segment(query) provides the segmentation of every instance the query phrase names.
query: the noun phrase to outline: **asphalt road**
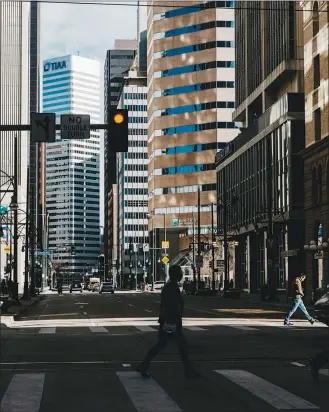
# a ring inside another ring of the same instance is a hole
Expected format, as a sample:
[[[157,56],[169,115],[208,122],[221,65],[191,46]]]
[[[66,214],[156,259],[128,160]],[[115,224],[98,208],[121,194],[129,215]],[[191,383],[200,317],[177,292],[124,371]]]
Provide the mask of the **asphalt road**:
[[[156,341],[156,322],[149,321],[157,316],[159,296],[150,294],[121,294],[107,295],[87,294],[51,295],[35,306],[10,328],[1,327],[0,412],[89,412],[93,410],[101,412],[271,412],[279,410],[310,411],[328,411],[328,369],[322,370],[319,383],[313,381],[307,368],[307,359],[320,349],[328,345],[328,328],[310,325],[305,321],[296,321],[294,327],[288,328],[282,326],[281,319],[283,315],[267,308],[252,308],[248,317],[248,309],[240,302],[219,302],[215,299],[186,297],[186,310],[185,317],[193,319],[185,328],[191,357],[202,377],[195,380],[186,380],[174,345],[167,347],[151,366],[152,379],[146,380],[139,377],[134,369],[147,350]],[[117,319],[112,323],[103,321],[110,318]],[[146,321],[141,326],[137,320],[142,318]],[[207,324],[207,319],[214,319],[213,324]],[[119,317],[122,321],[119,326],[115,326]]]

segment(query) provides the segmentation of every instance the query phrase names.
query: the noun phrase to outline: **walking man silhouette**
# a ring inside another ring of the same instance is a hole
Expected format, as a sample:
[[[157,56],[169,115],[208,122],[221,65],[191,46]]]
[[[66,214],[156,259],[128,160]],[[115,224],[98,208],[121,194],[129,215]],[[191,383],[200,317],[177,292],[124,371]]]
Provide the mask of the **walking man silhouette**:
[[[199,376],[198,372],[194,370],[189,359],[188,354],[187,343],[183,334],[182,325],[182,317],[184,306],[183,299],[179,287],[179,283],[182,278],[182,269],[177,265],[172,265],[169,270],[169,280],[163,288],[161,294],[160,313],[158,321],[160,325],[158,335],[158,342],[150,349],[145,358],[140,364],[137,369],[142,377],[151,377],[148,373],[148,369],[151,361],[160,351],[164,349],[168,342],[168,340],[172,340],[177,344],[182,361],[184,365],[185,375],[188,378],[194,378]]]

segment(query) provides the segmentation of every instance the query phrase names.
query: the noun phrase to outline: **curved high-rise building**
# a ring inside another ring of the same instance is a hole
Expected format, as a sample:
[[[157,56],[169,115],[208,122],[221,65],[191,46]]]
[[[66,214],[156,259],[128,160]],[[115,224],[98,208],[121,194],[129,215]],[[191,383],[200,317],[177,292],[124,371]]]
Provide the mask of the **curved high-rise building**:
[[[169,252],[171,264],[182,246],[178,241],[178,234],[191,233],[193,217],[196,225],[198,189],[200,187],[201,211],[200,225],[202,234],[209,234],[211,225],[211,204],[216,203],[216,187],[215,154],[239,133],[236,124],[232,122],[232,113],[234,109],[235,90],[234,8],[234,1],[191,1],[185,2],[169,1],[153,2],[149,4],[147,16],[148,28],[148,109],[149,201],[150,223],[149,228],[153,235],[155,247],[160,247],[165,233],[170,243]]]

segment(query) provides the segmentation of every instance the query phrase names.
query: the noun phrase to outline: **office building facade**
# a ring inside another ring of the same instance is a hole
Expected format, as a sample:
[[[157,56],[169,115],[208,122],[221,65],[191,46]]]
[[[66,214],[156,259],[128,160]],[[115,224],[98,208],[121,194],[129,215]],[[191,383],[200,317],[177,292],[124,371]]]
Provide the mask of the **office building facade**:
[[[117,247],[115,243],[116,236],[115,232],[115,217],[118,213],[115,209],[117,203],[114,198],[116,189],[114,185],[116,184],[116,157],[115,153],[111,152],[110,137],[106,131],[104,131],[104,248],[105,270],[107,275],[113,268],[117,269]],[[132,64],[136,54],[137,44],[136,40],[124,40],[116,39],[114,49],[107,51],[104,69],[104,122],[106,123],[109,115],[108,110],[116,108],[121,94],[123,78],[128,72]]]
[[[49,248],[54,251],[53,260],[60,265],[65,265],[65,282],[69,282],[73,274],[83,273],[87,265],[95,265],[98,259],[100,247],[99,196],[99,165],[100,137],[98,131],[91,131],[89,140],[62,140],[58,134],[56,142],[47,144],[46,153],[46,204],[49,217]],[[100,62],[79,56],[70,55],[47,60],[43,62],[43,85],[42,89],[43,105],[43,112],[55,112],[58,122],[61,114],[89,114],[91,123],[100,123]],[[75,256],[71,255],[71,246],[75,247]]]
[[[120,256],[120,284],[127,285],[134,282],[136,274],[138,283],[143,280],[143,274],[147,272],[151,260],[149,253],[144,254],[143,249],[136,248],[134,256],[129,254],[129,245],[130,241],[136,245],[149,244],[148,221],[147,215],[148,211],[148,168],[147,139],[147,77],[140,77],[138,71],[130,71],[124,81],[122,92],[118,107],[128,109],[129,128],[128,153],[117,153],[117,208],[118,212],[117,221],[117,238],[118,252]]]
[[[30,4],[10,1],[0,2],[0,124],[29,124],[29,52],[30,28],[29,24]],[[19,292],[23,292],[24,280],[24,266],[25,256],[22,249],[25,244],[26,203],[27,187],[27,174],[29,141],[28,132],[12,132],[1,132],[0,147],[0,199],[1,206],[10,206],[12,198],[14,167],[14,135],[18,136],[18,217],[21,224],[19,229],[22,234],[18,240],[18,251],[17,256]],[[9,210],[6,214],[0,216],[0,222],[5,233],[0,242],[0,277],[14,280],[12,263],[13,259],[13,212]]]
[[[329,3],[324,1],[305,1],[301,3],[303,8],[304,54],[305,102],[305,149],[303,153],[304,163],[304,181],[305,229],[306,269],[308,290],[312,291],[318,288],[325,288],[329,282],[329,262],[328,255],[329,223],[329,211],[328,207],[329,197],[329,90],[328,82],[329,70],[328,48],[329,28]]]
[[[201,218],[200,222],[202,235],[209,236],[211,225],[211,204],[216,204],[216,188],[215,153],[238,134],[236,124],[232,122],[232,113],[234,109],[234,67],[235,63],[234,44],[234,2],[228,1],[213,2],[205,1],[188,2],[177,7],[177,2],[169,1],[164,5],[155,3],[148,7],[147,17],[148,41],[148,108],[149,194],[149,211],[151,215],[149,229],[155,246],[160,248],[165,232],[170,244],[169,249],[170,263],[176,262],[179,250],[188,249],[192,233],[192,220],[196,225],[198,187],[201,191]],[[158,273],[164,273],[160,265]],[[157,255],[156,262],[162,256]]]
[[[302,14],[298,2],[276,2],[273,8],[266,7],[266,2],[236,1],[235,5],[236,79],[236,108],[233,114],[233,121],[242,122],[241,134],[216,155],[218,210],[218,232],[222,237],[226,228],[229,240],[235,241],[235,286],[251,292],[258,292],[264,284],[268,284],[270,294],[274,290],[285,290],[290,283],[291,277],[304,269],[303,250],[303,194],[300,177],[303,172],[302,159],[298,154],[304,147],[304,99]]]

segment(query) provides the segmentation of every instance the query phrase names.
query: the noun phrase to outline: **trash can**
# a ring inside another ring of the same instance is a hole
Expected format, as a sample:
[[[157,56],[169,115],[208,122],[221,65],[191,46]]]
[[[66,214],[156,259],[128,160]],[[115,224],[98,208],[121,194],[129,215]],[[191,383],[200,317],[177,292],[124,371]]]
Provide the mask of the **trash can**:
[[[265,301],[267,296],[267,286],[266,284],[262,284],[260,287],[260,297],[261,301]]]

